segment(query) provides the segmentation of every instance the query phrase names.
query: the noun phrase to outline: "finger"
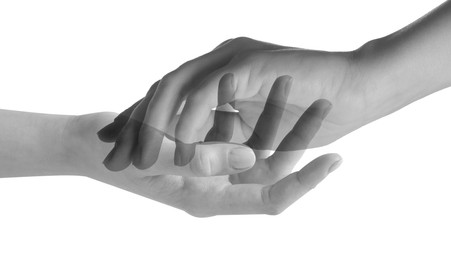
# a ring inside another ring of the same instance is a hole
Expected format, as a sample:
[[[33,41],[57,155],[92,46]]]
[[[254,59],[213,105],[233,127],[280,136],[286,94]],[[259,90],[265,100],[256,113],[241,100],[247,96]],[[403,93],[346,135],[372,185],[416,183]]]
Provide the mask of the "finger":
[[[327,115],[332,107],[331,103],[323,98],[314,102],[303,114],[289,133],[285,137],[279,145],[275,152],[267,160],[269,167],[273,173],[285,174],[291,171],[295,166],[302,156],[303,152],[307,149],[310,142],[318,131],[319,130],[324,119]]]
[[[277,78],[272,87],[269,94],[264,108],[255,126],[253,133],[245,144],[254,149],[262,151],[272,149],[277,132],[285,107],[292,83],[292,78],[289,76],[282,76]]]
[[[279,214],[289,206],[308,192],[314,188],[330,173],[338,168],[342,161],[341,157],[337,154],[327,154],[317,158],[304,167],[299,171],[291,174],[274,184],[263,188],[262,195],[266,213],[271,214]]]
[[[138,136],[142,123],[143,118],[144,118],[147,105],[149,101],[152,97],[159,82],[155,82],[152,86],[146,96],[135,108],[128,119],[126,124],[123,126],[121,131],[116,139],[115,145],[105,159],[103,163],[109,170],[114,171],[120,171],[124,169],[129,166],[132,160],[133,149],[136,145]]]
[[[142,98],[131,106],[122,112],[115,118],[113,122],[104,127],[96,133],[101,141],[106,142],[115,142],[120,132],[125,125],[129,119],[133,111],[144,98]]]
[[[117,138],[114,146],[103,162],[108,169],[112,171],[120,171],[128,167],[132,161],[133,150],[136,145],[138,141],[138,134],[140,130],[141,126],[141,120],[134,118],[144,117],[145,109],[145,102],[141,102],[137,107],[134,112],[129,119]]]
[[[207,142],[217,141],[218,142],[226,142],[230,141],[233,135],[235,113],[231,112],[219,111],[214,111],[214,122],[212,127],[207,134],[204,141]],[[176,152],[177,154],[177,149]]]
[[[179,109],[182,102],[187,94],[193,90],[197,85],[199,79],[203,79],[207,75],[228,63],[240,46],[236,45],[225,45],[224,48],[218,48],[209,53],[187,63],[183,65],[176,70],[166,75],[162,80],[154,96],[149,103],[143,123],[149,126],[145,131],[140,131],[136,153],[134,164],[137,168],[144,169],[149,167],[154,163],[161,144],[162,140],[157,139],[160,135],[155,130],[165,132],[172,118]],[[186,150],[191,150],[190,145]]]
[[[223,111],[217,108],[214,113],[214,123],[212,127],[206,136],[205,141],[221,141],[226,142],[231,139],[233,135],[234,121],[234,113]],[[235,99],[234,98],[235,87],[234,82],[234,78],[233,74],[225,74],[219,82],[218,91],[218,95],[217,99],[219,104],[225,104]],[[177,148],[176,151],[177,154]]]
[[[275,49],[283,47],[275,45],[257,41],[243,37],[240,37],[206,54],[184,64],[174,71],[166,75],[162,80],[158,89],[149,104],[144,121],[144,123],[161,132],[166,132],[168,126],[171,119],[178,110],[181,103],[189,93],[194,91],[199,84],[208,75],[229,63],[236,54],[247,51],[261,49]],[[160,136],[152,131],[145,131],[139,135],[137,153],[137,157],[140,157],[139,163],[134,165],[140,168],[150,167],[153,162],[148,158],[154,158],[154,153],[160,150],[161,140],[152,140]],[[208,117],[209,111],[201,114],[200,119],[203,124]],[[187,140],[176,138],[183,143],[192,143],[194,140]],[[215,99],[217,87],[209,98]],[[205,102],[205,96],[199,101],[201,103]]]
[[[208,120],[211,110],[219,105],[223,105],[232,101],[229,99],[234,97],[236,82],[230,82],[232,78],[230,73],[226,74],[220,72],[209,76],[206,81],[215,83],[209,84],[209,87],[202,91],[194,93],[187,98],[185,105],[175,129],[175,137],[181,145],[178,145],[176,151],[176,157],[178,156],[183,157],[182,163],[188,163],[190,156],[185,150],[181,150],[185,147],[183,144],[188,144],[196,141],[197,132],[205,125]],[[220,92],[219,87],[220,82],[222,87],[221,93],[225,88],[227,95],[219,100],[218,98]],[[229,92],[233,89],[233,93]]]
[[[174,142],[164,142],[161,149],[162,156],[155,162],[151,169],[140,171],[143,175],[178,175],[190,177],[205,177],[234,174],[252,168],[256,160],[252,149],[241,144],[227,143],[211,142],[197,143],[194,147],[194,155],[192,160],[186,165],[182,167],[176,166],[174,165],[172,155],[175,148]]]
[[[237,144],[225,143],[207,142],[196,145],[195,154],[193,160],[188,164],[194,176],[205,176],[228,175],[237,173],[251,168],[254,164],[256,159],[252,149],[243,145]]]
[[[179,121],[180,125],[185,124],[190,121],[194,125],[201,126],[205,125],[210,114],[207,107],[211,107],[210,110],[214,107],[226,104],[234,100],[234,94],[236,89],[233,74],[229,73],[222,76],[219,80],[218,87],[214,89],[217,94],[214,95],[217,97],[216,102],[208,98],[209,94],[199,100],[194,101],[190,97],[186,102]],[[190,145],[195,142],[195,138],[199,129],[191,132],[181,132],[178,124],[177,123],[175,136],[177,141],[176,142],[177,146],[175,152],[175,164],[181,166],[186,165],[192,158],[193,154],[193,150]],[[213,135],[224,135],[219,138],[225,138],[233,135],[233,129],[234,115],[219,112],[215,114],[215,120],[216,126],[209,131],[209,135],[207,140],[212,140]],[[189,117],[193,114],[188,113],[188,117],[184,116],[185,109],[188,110],[192,109],[195,105],[204,107],[204,109],[194,117]]]
[[[213,203],[208,208],[203,210],[203,215],[207,216],[225,214],[268,214],[272,215],[279,214],[323,180],[328,174],[338,168],[341,163],[341,157],[337,154],[326,154],[315,159],[299,171],[289,175],[272,185],[250,184],[239,184],[227,186],[224,190],[210,196]]]
[[[142,102],[144,98],[142,98],[117,116],[112,123],[108,125],[103,128],[97,133],[100,140],[107,142],[113,142],[116,140],[122,129],[126,124],[135,108]],[[159,82],[159,80],[152,85],[146,95],[151,98],[155,92],[155,91]]]

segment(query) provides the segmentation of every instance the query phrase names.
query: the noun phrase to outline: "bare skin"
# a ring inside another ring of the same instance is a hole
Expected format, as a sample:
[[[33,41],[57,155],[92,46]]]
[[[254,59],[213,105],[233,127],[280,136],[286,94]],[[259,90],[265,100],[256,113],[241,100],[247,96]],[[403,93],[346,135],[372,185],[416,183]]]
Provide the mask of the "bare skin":
[[[330,143],[368,123],[387,115],[421,98],[451,85],[451,50],[449,46],[451,42],[451,2],[448,1],[408,26],[383,38],[370,41],[357,50],[346,52],[329,52],[287,47],[258,41],[243,37],[226,41],[221,44],[211,52],[187,62],[163,77],[137,106],[122,114],[123,118],[130,118],[142,124],[133,124],[124,120],[112,124],[99,133],[110,140],[120,140],[121,145],[117,145],[110,153],[105,165],[111,170],[121,170],[131,164],[140,169],[145,169],[153,165],[155,159],[154,152],[160,150],[158,136],[148,129],[157,129],[171,135],[182,142],[189,143],[199,140],[198,132],[207,131],[211,126],[211,109],[220,105],[217,98],[219,81],[226,75],[233,74],[235,87],[234,100],[225,100],[233,103],[239,114],[235,141],[245,141],[252,133],[259,114],[262,110],[271,85],[278,76],[290,74],[293,78],[293,86],[276,140],[275,145],[280,142],[299,117],[314,100],[321,98],[329,100],[334,106],[323,127],[311,143],[311,147],[320,146]],[[186,101],[179,119],[175,116],[184,101]]]
[[[222,214],[277,214],[281,212],[314,187],[341,164],[341,157],[336,154],[327,154],[319,157],[297,172],[292,173],[293,168],[302,156],[302,152],[320,128],[331,107],[330,101],[318,100],[299,119],[297,124],[287,135],[274,154],[270,156],[256,156],[250,146],[262,147],[261,140],[247,142],[246,145],[224,142],[206,142],[196,145],[193,160],[187,165],[182,167],[173,165],[175,144],[172,140],[164,138],[158,159],[152,168],[141,170],[131,167],[119,172],[111,172],[102,165],[103,156],[111,149],[111,144],[100,141],[96,134],[98,130],[118,115],[113,113],[99,113],[77,116],[50,115],[0,110],[0,127],[2,131],[0,151],[1,177],[37,176],[44,175],[74,175],[85,176],[129,191],[183,210],[194,216],[204,217]],[[280,105],[285,102],[284,95],[290,77],[283,77],[274,83],[270,100],[280,100]],[[267,130],[270,141],[278,128],[276,114],[267,110],[271,117],[261,117],[262,122],[269,121],[273,123],[273,127]],[[244,149],[237,158],[233,159],[233,153],[235,148]],[[297,152],[287,151],[293,145],[297,145]]]

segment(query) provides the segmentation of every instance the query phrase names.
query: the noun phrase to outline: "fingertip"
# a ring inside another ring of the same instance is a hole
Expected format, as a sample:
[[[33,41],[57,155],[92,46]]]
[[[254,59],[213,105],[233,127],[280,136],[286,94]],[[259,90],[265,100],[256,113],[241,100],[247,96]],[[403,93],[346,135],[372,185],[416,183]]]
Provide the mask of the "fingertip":
[[[274,99],[285,102],[288,97],[291,90],[293,79],[292,77],[288,75],[284,75],[277,78],[274,82],[269,95],[268,100]],[[284,103],[283,106],[285,105]]]
[[[116,126],[115,122],[112,122],[98,131],[97,134],[98,137],[101,141],[106,142],[114,142],[117,138],[119,134],[121,129],[119,129]]]
[[[149,168],[157,161],[164,136],[163,132],[159,131],[154,128],[147,125],[142,125],[139,135],[138,142],[132,153],[132,164],[138,169],[143,170]]]
[[[148,151],[144,152],[144,149],[142,145],[138,145],[137,150],[136,148],[133,154],[133,158],[132,162],[133,166],[140,170],[144,170],[150,168],[158,159],[158,154],[159,152]]]
[[[133,123],[129,125],[125,126],[116,139],[115,144],[113,148],[105,159],[104,164],[107,168],[113,171],[118,171],[122,170],[126,168],[130,165],[131,161],[132,152],[136,142],[136,135]]]
[[[218,105],[223,105],[230,102],[234,101],[235,91],[236,93],[236,87],[235,78],[233,73],[225,73],[220,79],[218,85]]]
[[[331,110],[333,106],[331,102],[329,100],[325,99],[319,99],[315,101],[314,104],[319,107],[320,111],[322,111],[321,116],[323,118],[324,118],[328,115]]]
[[[254,151],[249,147],[242,145],[239,146],[234,148],[229,151],[228,156],[228,162],[230,167],[235,170],[242,171],[252,168],[256,161],[256,157]]]
[[[205,142],[196,146],[195,156],[190,163],[190,166],[194,176],[210,176],[229,175],[239,173],[252,168],[255,163],[256,159],[252,149],[240,144],[214,142]]]
[[[341,156],[337,154],[333,154],[335,158],[334,158],[333,162],[329,168],[328,173],[330,173],[334,171],[339,168],[343,161],[342,157]]]
[[[220,79],[219,84],[221,86],[228,86],[235,87],[235,79],[234,74],[229,72],[229,73],[224,74]],[[233,90],[235,90],[234,88]]]
[[[293,82],[293,77],[289,75],[281,75],[283,76],[279,76],[276,80],[277,80],[281,81],[279,82],[285,85],[291,85]]]
[[[180,141],[176,140],[176,146],[174,156],[174,164],[177,166],[184,166],[190,163],[193,158],[195,154],[196,144],[194,143],[184,143]]]
[[[116,151],[113,147],[113,149],[106,157],[103,162],[104,166],[109,170],[115,172],[121,171],[128,167],[128,166],[130,163],[131,162],[126,163],[128,162],[121,161],[116,158],[115,157]]]

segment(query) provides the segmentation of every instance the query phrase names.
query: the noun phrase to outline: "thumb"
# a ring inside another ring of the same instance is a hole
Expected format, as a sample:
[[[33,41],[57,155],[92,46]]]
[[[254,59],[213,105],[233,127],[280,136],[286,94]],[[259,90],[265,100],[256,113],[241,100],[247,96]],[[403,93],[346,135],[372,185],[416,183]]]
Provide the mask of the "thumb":
[[[255,163],[256,159],[255,155],[252,149],[245,145],[232,143],[206,142],[196,145],[194,157],[188,165],[193,176],[206,176],[227,175],[239,173],[252,168]]]
[[[164,139],[157,160],[153,166],[145,170],[138,170],[139,173],[149,176],[164,175],[173,175],[189,177],[206,177],[236,174],[252,168],[256,161],[255,155],[252,149],[247,146],[240,144],[221,142],[211,142],[195,143],[193,147],[194,154],[191,160],[185,166],[179,166],[174,164],[174,160],[175,142]],[[137,169],[128,168],[126,171],[136,171]]]

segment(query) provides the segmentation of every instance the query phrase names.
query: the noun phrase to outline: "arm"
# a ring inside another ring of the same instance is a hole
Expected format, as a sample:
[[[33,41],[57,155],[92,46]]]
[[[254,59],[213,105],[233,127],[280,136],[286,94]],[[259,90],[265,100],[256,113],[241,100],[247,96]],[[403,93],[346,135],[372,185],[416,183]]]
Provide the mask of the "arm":
[[[313,104],[280,145],[278,151],[269,157],[256,160],[252,149],[244,145],[225,143],[204,143],[196,146],[196,154],[192,162],[198,162],[199,169],[219,170],[218,175],[223,171],[231,176],[208,176],[194,172],[196,167],[179,167],[173,165],[174,143],[165,139],[162,144],[159,159],[152,168],[144,171],[131,167],[121,172],[111,172],[101,164],[104,154],[111,148],[111,144],[101,142],[96,135],[97,130],[118,115],[112,113],[99,113],[77,116],[48,115],[0,110],[0,137],[0,155],[1,177],[6,177],[72,174],[88,177],[120,188],[186,211],[194,216],[210,216],[220,214],[278,214],[314,187],[339,166],[341,159],[337,154],[322,155],[297,172],[291,173],[292,168],[296,165],[303,153],[287,153],[287,148],[294,145],[301,149],[305,148],[319,129],[324,118],[330,109],[330,103],[324,100],[319,100]],[[263,124],[273,126],[263,128],[270,135],[276,131],[279,118],[269,105],[262,115],[272,116],[262,116]],[[276,81],[271,100],[278,100],[281,104],[285,103],[283,81]],[[232,152],[239,147],[251,152],[251,158],[240,152],[237,157],[223,152]],[[252,146],[261,147],[257,142],[250,142]],[[240,166],[239,170],[232,166]]]
[[[102,143],[95,135],[95,130],[106,124],[116,114],[112,113],[99,113],[80,116],[56,115],[0,110],[0,177],[16,177],[54,175],[91,175],[112,174],[102,164],[104,154],[111,148],[111,144]],[[234,174],[250,168],[255,162],[254,154],[251,149],[242,145],[225,143],[203,144],[195,146],[196,156],[188,167],[174,167],[173,158],[174,142],[165,139],[161,151],[161,155],[152,171],[143,171],[140,175],[147,176],[168,174],[186,176],[205,176]],[[238,161],[231,161],[229,155],[235,149],[242,151]],[[130,168],[120,174],[135,172],[136,170]],[[210,167],[205,167],[203,163],[208,163]]]
[[[370,41],[356,51],[356,67],[362,72],[366,82],[371,83],[366,86],[366,97],[369,102],[368,111],[373,111],[368,117],[373,120],[392,112],[412,102],[451,85],[451,1],[447,1],[420,19],[400,30],[382,38]]]
[[[0,166],[0,177],[17,177],[26,176],[57,175],[74,174],[70,155],[64,141],[63,134],[70,117],[61,115],[52,115],[32,113],[27,113],[15,111],[0,110]]]
[[[275,143],[279,142],[308,106],[316,99],[328,99],[333,103],[334,109],[325,121],[324,126],[311,142],[311,147],[321,146],[332,142],[368,123],[391,113],[412,102],[441,89],[448,87],[451,83],[451,1],[448,1],[410,25],[388,36],[371,41],[354,51],[348,52],[333,52],[317,51],[285,47],[244,38],[238,38],[225,42],[209,53],[186,63],[162,78],[156,91],[150,92],[138,107],[134,108],[135,119],[163,131],[168,131],[167,124],[174,115],[169,111],[177,111],[183,98],[186,101],[173,135],[182,142],[189,143],[196,141],[196,132],[206,125],[209,112],[212,108],[224,104],[217,101],[218,83],[229,74],[235,75],[233,99],[224,99],[224,103],[234,103],[241,117],[240,125],[246,138],[254,129],[259,110],[269,92],[271,82],[279,75],[292,75],[295,80]],[[122,133],[112,137],[120,140],[121,145],[130,144],[130,140],[138,137],[140,149],[157,150],[159,142],[152,133],[115,122],[107,127],[111,129],[126,129]],[[138,167],[147,168],[153,164],[153,160],[137,160],[127,155],[117,155],[123,160],[132,161]],[[185,153],[184,149],[176,149],[176,153]],[[114,159],[106,164],[114,164]]]

